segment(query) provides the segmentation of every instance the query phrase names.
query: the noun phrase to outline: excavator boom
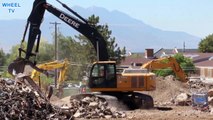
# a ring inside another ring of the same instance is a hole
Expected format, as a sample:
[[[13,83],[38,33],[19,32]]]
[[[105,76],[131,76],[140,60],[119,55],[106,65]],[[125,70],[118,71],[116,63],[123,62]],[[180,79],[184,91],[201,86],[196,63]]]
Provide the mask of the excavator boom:
[[[154,70],[158,69],[171,68],[180,79],[181,81],[185,82],[187,81],[187,77],[185,73],[182,69],[180,65],[178,63],[174,57],[167,57],[165,58],[161,58],[154,60],[151,61],[144,64],[144,66],[143,64],[141,68],[145,68],[149,70]]]
[[[65,75],[67,71],[69,63],[67,59],[63,60],[65,61],[58,61],[58,60],[51,62],[41,64],[37,65],[38,68],[48,71],[52,70],[59,69],[58,85],[58,87],[62,84],[65,79]],[[36,70],[33,70],[31,74],[31,78],[35,81],[39,82],[40,80],[40,72]]]

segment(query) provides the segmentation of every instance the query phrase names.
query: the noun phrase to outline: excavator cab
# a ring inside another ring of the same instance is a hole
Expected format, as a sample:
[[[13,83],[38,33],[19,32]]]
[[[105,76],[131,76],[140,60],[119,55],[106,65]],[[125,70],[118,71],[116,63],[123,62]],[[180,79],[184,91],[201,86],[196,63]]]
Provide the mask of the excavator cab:
[[[90,72],[89,83],[89,87],[92,88],[115,88],[117,87],[116,82],[117,82],[116,79],[116,65],[114,61],[98,61],[100,62],[95,62],[92,67]]]
[[[155,89],[155,83],[154,76],[156,76],[152,73],[143,72],[143,70],[141,69],[134,70],[134,69],[127,68],[122,70],[122,72],[118,72],[116,66],[116,62],[114,61],[97,61],[99,62],[95,62],[91,68],[88,84],[89,87],[91,92],[101,92],[101,94],[109,95],[114,96],[125,104],[131,109],[144,108],[152,108],[154,105],[153,99],[151,96],[143,94],[139,92],[133,92],[136,91],[143,91],[147,90],[150,91]]]

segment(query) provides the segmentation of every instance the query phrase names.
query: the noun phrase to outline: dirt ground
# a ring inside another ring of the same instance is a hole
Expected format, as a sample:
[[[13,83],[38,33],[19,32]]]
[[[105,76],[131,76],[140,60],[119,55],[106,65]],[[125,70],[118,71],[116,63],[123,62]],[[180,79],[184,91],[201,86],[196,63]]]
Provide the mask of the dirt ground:
[[[190,106],[165,106],[172,109],[173,110],[161,110],[154,108],[155,109],[144,110],[140,109],[134,110],[124,110],[124,111],[126,114],[126,118],[116,118],[116,119],[125,120],[213,120],[213,112],[203,112],[196,110],[192,109],[192,107]],[[68,97],[65,98],[61,100],[55,101],[55,104],[59,105],[69,103],[68,101],[69,101]],[[76,120],[86,120],[82,118],[78,119]],[[114,119],[111,120],[115,120],[115,118]]]
[[[166,110],[165,110],[154,108],[155,109],[145,110],[140,109],[134,110],[122,110],[127,114],[126,118],[120,118],[118,119],[130,120],[128,119],[135,120],[213,120],[213,110],[210,105],[210,112],[203,112],[198,110],[194,110],[191,106],[177,106],[171,103],[171,102],[175,97],[181,93],[189,93],[190,95],[190,89],[187,84],[188,83],[183,83],[174,79],[172,76],[169,76],[165,78],[158,77],[156,80],[157,87],[155,91],[145,92],[145,93],[150,95],[153,97],[154,101],[155,107],[161,107],[170,108]],[[67,97],[62,99],[54,98],[54,96],[51,100],[52,103],[56,105],[69,104],[69,98],[71,97]]]
[[[195,110],[193,110],[191,106],[171,106],[172,110],[165,111],[161,110],[154,109],[152,110],[140,110],[128,111],[126,112],[127,116],[127,118],[125,119],[142,120],[213,120],[213,114],[208,112],[203,112]]]

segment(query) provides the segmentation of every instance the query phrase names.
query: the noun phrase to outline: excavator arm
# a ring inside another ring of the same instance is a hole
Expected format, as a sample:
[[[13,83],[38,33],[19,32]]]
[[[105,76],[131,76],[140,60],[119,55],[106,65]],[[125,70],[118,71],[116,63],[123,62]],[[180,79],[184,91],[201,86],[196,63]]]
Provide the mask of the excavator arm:
[[[27,48],[26,53],[26,57],[24,58],[28,59],[33,55],[32,50],[33,47],[36,39],[38,40],[37,43],[37,49],[39,46],[40,35],[41,33],[39,29],[44,15],[44,11],[46,10],[54,15],[67,24],[71,27],[79,32],[88,38],[94,47],[96,51],[98,51],[99,56],[99,60],[102,61],[108,60],[109,56],[108,55],[106,44],[106,42],[103,37],[97,30],[94,26],[90,25],[87,21],[67,6],[59,1],[57,0],[64,7],[74,14],[76,17],[70,15],[58,9],[52,5],[48,3],[46,3],[46,0],[35,0],[33,5],[33,9],[28,19],[28,23],[30,24],[30,28]]]
[[[186,82],[187,80],[187,75],[186,77],[185,73],[180,66],[174,57],[165,57],[167,58],[162,58],[150,61],[143,65],[142,66],[141,68],[145,68],[149,70],[154,70],[158,69],[171,68],[180,79],[181,81]]]
[[[28,38],[27,47],[25,51],[22,46],[19,49],[19,58],[16,59],[18,59],[23,55],[21,55],[24,51],[25,55],[25,57],[26,58],[22,59],[23,63],[32,62],[35,66],[36,64],[36,60],[32,61],[31,57],[35,56],[36,58],[36,54],[39,52],[39,48],[41,32],[40,28],[43,18],[45,11],[47,11],[51,13],[67,24],[71,27],[79,32],[89,39],[96,51],[98,56],[98,60],[101,61],[107,61],[109,58],[107,50],[106,42],[103,37],[93,25],[91,25],[83,18],[66,5],[62,3],[58,0],[57,1],[65,8],[74,15],[75,16],[73,16],[58,9],[52,5],[46,2],[46,0],[35,0],[33,4],[33,7],[29,17],[28,18],[26,26],[23,37],[22,44],[24,40],[29,26],[29,34]],[[14,61],[10,66],[10,68],[7,68],[10,74],[15,68],[16,73],[24,73],[23,69],[17,69],[16,68],[21,65],[19,64]],[[27,64],[22,64],[22,68],[26,65]],[[35,50],[33,53],[33,48],[35,48]]]

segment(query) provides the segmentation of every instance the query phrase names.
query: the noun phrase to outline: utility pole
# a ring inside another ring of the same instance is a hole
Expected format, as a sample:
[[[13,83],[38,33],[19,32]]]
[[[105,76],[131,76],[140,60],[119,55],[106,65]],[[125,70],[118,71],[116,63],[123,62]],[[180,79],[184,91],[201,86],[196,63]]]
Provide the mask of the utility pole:
[[[97,46],[97,61],[99,61],[99,41],[95,42],[97,43],[96,48]]]
[[[183,47],[183,53],[185,53],[185,42],[184,40]]]
[[[58,60],[58,46],[57,33],[57,29],[58,27],[57,26],[62,23],[54,22],[50,22],[50,24],[54,24],[55,28],[55,60]],[[58,72],[57,68],[55,71],[55,82],[54,80],[55,84],[55,89],[57,86]]]

